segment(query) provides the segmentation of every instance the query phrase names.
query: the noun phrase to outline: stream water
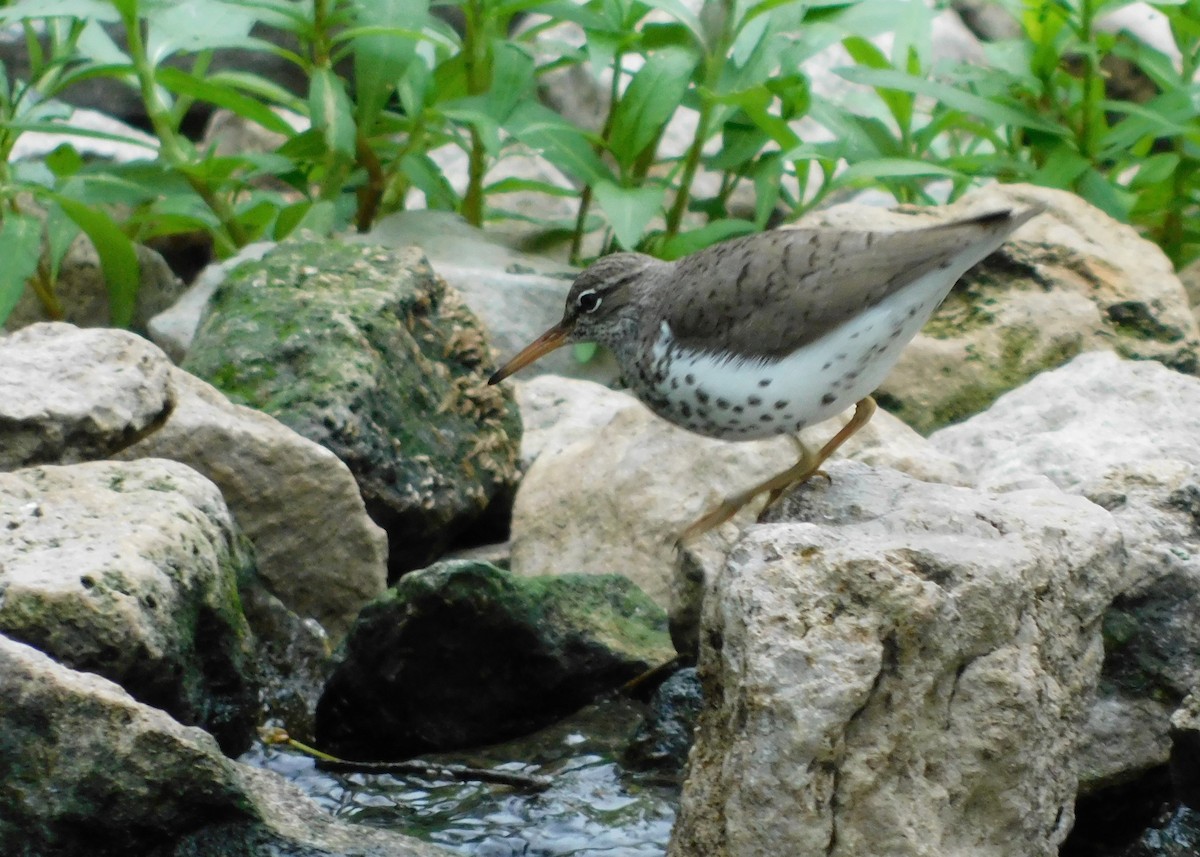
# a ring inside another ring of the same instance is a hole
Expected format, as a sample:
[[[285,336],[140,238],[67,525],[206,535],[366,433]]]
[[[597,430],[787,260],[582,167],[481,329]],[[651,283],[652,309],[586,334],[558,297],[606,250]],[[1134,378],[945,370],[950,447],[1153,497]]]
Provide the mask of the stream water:
[[[526,793],[504,786],[368,774],[332,774],[318,769],[309,757],[273,746],[257,745],[242,760],[283,774],[338,817],[409,834],[472,857],[653,857],[664,854],[679,796],[679,778],[624,770],[620,756],[637,726],[644,709],[623,699],[596,704],[534,735],[474,751],[421,757],[430,762],[468,765],[550,776],[554,785],[540,793]]]

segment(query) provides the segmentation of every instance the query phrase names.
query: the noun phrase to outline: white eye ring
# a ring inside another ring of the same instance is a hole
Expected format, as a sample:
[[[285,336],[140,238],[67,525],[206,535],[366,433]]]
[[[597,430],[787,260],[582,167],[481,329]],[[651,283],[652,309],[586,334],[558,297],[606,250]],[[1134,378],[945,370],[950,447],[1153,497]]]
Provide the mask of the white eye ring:
[[[602,299],[595,290],[587,290],[579,294],[577,298],[577,305],[583,312],[588,313],[593,312],[601,306]]]

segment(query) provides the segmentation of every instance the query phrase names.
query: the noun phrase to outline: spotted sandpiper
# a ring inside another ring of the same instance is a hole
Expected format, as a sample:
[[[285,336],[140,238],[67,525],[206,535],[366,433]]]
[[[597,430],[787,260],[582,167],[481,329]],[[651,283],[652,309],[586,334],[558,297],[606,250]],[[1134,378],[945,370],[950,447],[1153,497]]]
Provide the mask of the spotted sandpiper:
[[[724,522],[760,493],[769,492],[768,506],[785,490],[810,478],[834,451],[869,420],[876,407],[870,394],[881,384],[903,350],[967,269],[998,249],[1013,231],[1043,210],[1032,204],[1020,210],[996,209],[918,229],[888,232],[835,228],[782,228],[717,244],[670,263],[636,252],[604,256],[579,274],[569,290],[562,320],[516,355],[489,379],[493,385],[554,349],[572,342],[600,342],[611,349],[629,388],[660,417],[699,434],[727,440],[747,440],[797,432],[857,404],[853,418],[814,455],[803,448],[797,465],[726,500],[684,530],[680,543]]]

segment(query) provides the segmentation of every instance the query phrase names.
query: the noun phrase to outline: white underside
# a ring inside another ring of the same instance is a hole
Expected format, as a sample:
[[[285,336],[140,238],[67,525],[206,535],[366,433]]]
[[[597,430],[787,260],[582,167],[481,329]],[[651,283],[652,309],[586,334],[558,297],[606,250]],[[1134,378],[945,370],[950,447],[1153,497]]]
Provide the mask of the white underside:
[[[794,431],[834,416],[871,393],[883,382],[904,348],[926,322],[959,277],[955,271],[938,270],[921,277],[895,295],[853,317],[824,336],[780,360],[731,360],[676,347],[665,378],[654,390],[671,401],[671,412],[661,414],[698,433],[727,438],[736,431],[736,439],[753,439]],[[673,338],[665,321],[653,351],[656,363],[666,357]],[[715,408],[712,403],[719,399],[740,405],[741,412]],[[682,417],[679,409],[684,403],[694,412],[703,409],[705,417]],[[694,382],[684,383],[689,374]]]

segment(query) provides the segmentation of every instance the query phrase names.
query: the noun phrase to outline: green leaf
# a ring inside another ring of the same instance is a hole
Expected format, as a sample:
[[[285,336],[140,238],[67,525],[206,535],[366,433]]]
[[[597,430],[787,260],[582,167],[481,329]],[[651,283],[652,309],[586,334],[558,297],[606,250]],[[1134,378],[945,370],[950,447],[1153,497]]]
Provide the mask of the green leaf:
[[[136,298],[140,283],[140,264],[133,244],[106,212],[61,195],[56,195],[55,199],[65,212],[88,236],[96,248],[108,290],[111,324],[120,327],[128,327],[132,321],[136,307]]]
[[[642,152],[658,138],[664,126],[680,105],[698,59],[692,52],[675,48],[661,50],[650,55],[642,69],[637,72],[622,95],[615,111],[609,145],[614,155],[624,167],[629,168]]]
[[[636,249],[650,220],[662,211],[663,189],[655,186],[632,188],[621,187],[609,181],[601,181],[593,186],[594,198],[612,226],[617,243],[626,250]]]
[[[41,224],[37,218],[28,215],[6,214],[0,227],[0,257],[6,261],[0,267],[0,326],[6,321],[19,300],[29,278],[36,272],[41,252]]]
[[[358,125],[368,135],[396,85],[414,56],[421,29],[428,15],[430,0],[355,0],[353,5],[358,23],[365,26],[382,26],[402,24],[414,32],[415,38],[407,34],[385,33],[374,35],[361,35],[354,39],[353,46]]]
[[[699,18],[680,0],[643,0],[647,6],[662,11],[675,20],[685,25],[695,38],[697,47],[703,48],[706,44],[705,30]]]
[[[48,208],[45,228],[48,260],[50,269],[49,273],[51,282],[57,281],[62,260],[81,230],[66,214],[59,205],[51,204]],[[4,321],[0,319],[0,326]]]
[[[982,97],[962,90],[952,85],[935,80],[918,77],[894,70],[848,67],[834,70],[838,75],[851,82],[878,88],[886,88],[927,96],[938,101],[941,105],[976,115],[998,124],[1025,128],[1060,137],[1069,135],[1067,130],[1044,119],[1031,109],[1017,103],[1008,103]]]
[[[256,20],[254,13],[238,5],[216,0],[179,0],[170,4],[139,3],[139,11],[147,25],[146,49],[149,60],[156,67],[169,57],[179,52],[194,53],[211,49],[224,49],[249,46],[248,35]]]
[[[295,134],[292,127],[258,99],[244,95],[229,85],[199,78],[181,69],[165,66],[156,71],[156,79],[161,85],[175,93],[188,96],[227,109],[236,114],[250,120],[271,131],[288,136]]]
[[[745,220],[735,219],[724,219],[715,221],[695,230],[679,233],[664,244],[659,254],[663,259],[672,260],[680,258],[696,251],[728,239],[758,232],[755,224]]]
[[[332,233],[336,222],[336,213],[333,201],[322,200],[312,203],[307,201],[288,206],[280,211],[276,221],[274,238],[279,241],[296,231],[309,231],[326,237]]]
[[[439,167],[428,155],[411,153],[401,159],[401,170],[414,186],[425,194],[427,208],[442,210],[457,210],[459,203],[459,198]]]
[[[943,166],[923,161],[897,158],[878,158],[853,163],[837,175],[836,180],[838,184],[850,184],[881,179],[916,177],[941,177],[962,178],[961,173]]]
[[[784,163],[778,152],[771,152],[763,155],[754,166],[752,174],[755,190],[755,226],[760,229],[765,228],[779,201]]]
[[[505,129],[513,136],[569,175],[593,186],[600,181],[614,181],[612,174],[596,153],[588,135],[552,110],[530,100],[517,105],[505,125]]]
[[[346,92],[343,81],[330,68],[318,68],[313,73],[310,83],[308,103],[313,128],[321,130],[325,144],[329,150],[345,158],[352,159],[355,153],[356,131],[353,115],[353,106]]]
[[[527,52],[512,42],[498,40],[493,43],[493,65],[491,86],[486,99],[488,113],[498,125],[502,125],[519,102],[531,97],[534,87],[534,60]]]
[[[591,342],[587,343],[574,343],[572,350],[572,354],[576,361],[582,364],[586,364],[593,359],[598,349],[597,343]]]

